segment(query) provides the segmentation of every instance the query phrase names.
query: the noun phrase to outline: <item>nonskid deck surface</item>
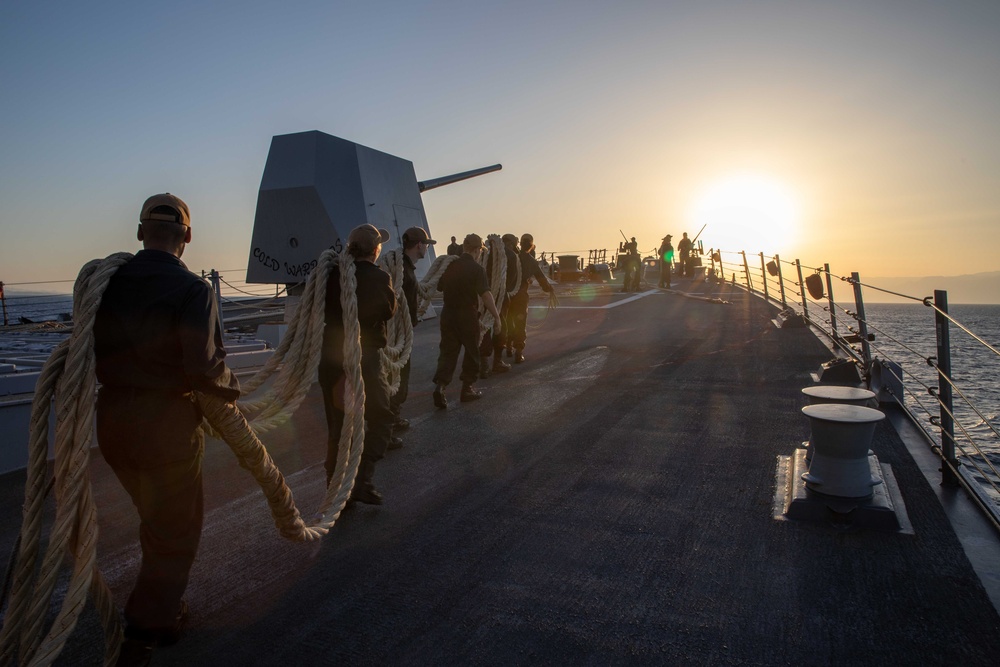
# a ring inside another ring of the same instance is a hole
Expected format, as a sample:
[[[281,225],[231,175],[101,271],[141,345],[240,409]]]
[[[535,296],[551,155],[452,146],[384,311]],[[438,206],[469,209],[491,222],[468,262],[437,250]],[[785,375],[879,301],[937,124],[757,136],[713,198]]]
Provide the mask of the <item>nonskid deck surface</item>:
[[[387,503],[348,510],[326,539],[303,546],[278,537],[260,492],[223,443],[209,443],[205,471],[208,510],[202,544],[187,594],[192,614],[189,632],[178,646],[157,650],[153,665],[394,664],[853,664],[993,664],[1000,651],[1000,622],[926,482],[891,428],[881,423],[872,448],[899,481],[915,534],[891,534],[772,519],[776,458],[791,453],[809,434],[800,390],[830,353],[805,329],[775,329],[773,308],[726,286],[717,288],[728,306],[682,296],[678,292],[709,292],[707,284],[680,283],[673,294],[653,289],[634,299],[609,287],[560,289],[560,309],[531,308],[526,363],[479,383],[486,397],[442,411],[433,408],[430,381],[437,356],[438,322],[426,321],[417,328],[404,449],[388,453],[375,475]],[[263,438],[289,481],[303,514],[309,516],[321,499],[326,428],[316,387],[290,423]],[[128,594],[139,557],[134,511],[98,454],[91,466],[101,521],[101,564],[120,604]],[[89,609],[60,663],[99,664],[100,639],[95,615]],[[18,520],[20,476],[6,476],[3,548],[10,548]]]

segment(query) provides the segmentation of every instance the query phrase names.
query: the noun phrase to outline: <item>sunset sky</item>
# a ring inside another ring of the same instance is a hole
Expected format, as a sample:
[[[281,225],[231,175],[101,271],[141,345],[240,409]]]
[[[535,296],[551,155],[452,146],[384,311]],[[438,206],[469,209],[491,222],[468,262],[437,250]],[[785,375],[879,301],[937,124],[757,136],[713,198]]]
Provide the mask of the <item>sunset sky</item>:
[[[192,209],[194,241],[183,258],[192,269],[246,269],[258,187],[272,135],[317,129],[412,161],[421,180],[501,162],[503,171],[423,194],[433,236],[531,231],[543,252],[615,248],[622,230],[648,251],[666,234],[696,233],[705,222],[704,245],[830,264],[834,273],[885,276],[955,275],[1000,270],[1000,1],[903,1],[493,2],[30,2],[7,0],[0,7],[0,279],[9,283],[71,279],[88,259],[138,247],[134,234],[139,205],[150,194],[169,190],[185,199]]]

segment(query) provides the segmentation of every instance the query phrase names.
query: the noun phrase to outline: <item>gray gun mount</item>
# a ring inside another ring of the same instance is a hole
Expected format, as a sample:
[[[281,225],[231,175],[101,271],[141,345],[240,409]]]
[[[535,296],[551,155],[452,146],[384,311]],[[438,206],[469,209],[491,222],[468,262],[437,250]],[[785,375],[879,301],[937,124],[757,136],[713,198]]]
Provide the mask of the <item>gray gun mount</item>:
[[[500,164],[419,182],[411,161],[318,131],[273,136],[259,190],[246,281],[250,283],[291,284],[305,282],[323,250],[331,248],[340,253],[352,228],[367,223],[389,230],[390,240],[382,246],[384,251],[402,247],[401,234],[410,227],[421,227],[431,236],[420,192],[502,169]],[[432,245],[426,257],[417,263],[417,276],[423,276],[436,256]]]

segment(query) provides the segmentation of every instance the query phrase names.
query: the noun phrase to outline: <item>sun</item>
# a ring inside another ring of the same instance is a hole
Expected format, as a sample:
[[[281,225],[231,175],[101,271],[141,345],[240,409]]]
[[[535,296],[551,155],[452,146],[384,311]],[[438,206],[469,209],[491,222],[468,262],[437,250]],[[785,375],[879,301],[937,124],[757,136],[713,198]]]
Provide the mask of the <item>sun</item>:
[[[688,211],[687,220],[694,225],[694,234],[705,225],[702,236],[705,246],[724,250],[773,253],[790,242],[796,233],[799,222],[799,204],[791,189],[778,180],[765,175],[742,173],[728,176],[709,185],[697,194]]]

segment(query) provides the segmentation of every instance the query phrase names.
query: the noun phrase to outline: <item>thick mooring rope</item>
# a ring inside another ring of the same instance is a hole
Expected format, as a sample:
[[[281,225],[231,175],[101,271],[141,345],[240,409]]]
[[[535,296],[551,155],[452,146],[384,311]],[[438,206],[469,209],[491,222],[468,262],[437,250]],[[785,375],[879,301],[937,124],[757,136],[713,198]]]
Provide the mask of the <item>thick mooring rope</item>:
[[[438,282],[446,269],[454,261],[458,259],[458,256],[450,255],[441,255],[436,258],[422,280],[418,282],[418,318],[423,316],[427,311],[431,303],[431,300],[441,294],[437,287]]]
[[[101,261],[94,260],[83,267],[74,288],[74,329],[70,339],[58,346],[44,365],[36,387],[30,426],[29,458],[20,544],[4,626],[0,636],[0,664],[49,665],[56,659],[77,622],[89,591],[99,612],[106,640],[105,665],[115,664],[122,635],[119,614],[96,562],[98,529],[96,511],[87,470],[93,424],[96,381],[93,342],[94,319],[111,275],[132,256],[119,252]],[[326,282],[333,264],[340,261],[340,283],[345,332],[345,414],[336,467],[314,525],[305,525],[281,474],[238,407],[210,394],[195,392],[208,424],[223,436],[236,455],[241,466],[249,469],[264,491],[280,535],[295,541],[312,541],[326,534],[338,519],[353,487],[363,448],[364,424],[364,387],[360,367],[360,330],[357,317],[356,276],[353,258],[344,252],[339,258],[329,249],[320,256],[317,269],[311,274],[299,309],[281,345],[259,374],[244,385],[248,392],[257,387],[280,366],[281,370],[267,398],[272,404],[247,404],[248,409],[259,409],[254,423],[269,429],[300,404],[313,379],[321,350]],[[48,415],[54,397],[56,409],[55,460],[56,517],[42,562],[37,564],[41,541],[48,435]],[[70,583],[57,617],[43,638],[43,626],[61,564],[69,551],[73,561]]]
[[[516,261],[515,260],[516,274],[516,281],[512,290],[506,293],[508,299],[512,299],[516,295],[520,288],[523,279],[522,274],[522,268],[519,254],[515,253]]]
[[[498,310],[500,309],[506,290],[507,259],[504,245],[499,234],[489,234],[486,242],[487,250],[482,253],[481,265],[486,269],[488,257],[493,257],[492,269],[488,279],[491,294]],[[484,306],[481,310],[480,324],[482,333],[491,328],[496,324],[491,313]]]
[[[387,324],[387,346],[381,350],[382,374],[391,395],[395,395],[400,387],[401,371],[408,361],[412,347],[413,331],[407,300],[402,288],[404,264],[402,250],[394,249],[382,254],[376,263],[391,276],[397,302],[395,314]]]

